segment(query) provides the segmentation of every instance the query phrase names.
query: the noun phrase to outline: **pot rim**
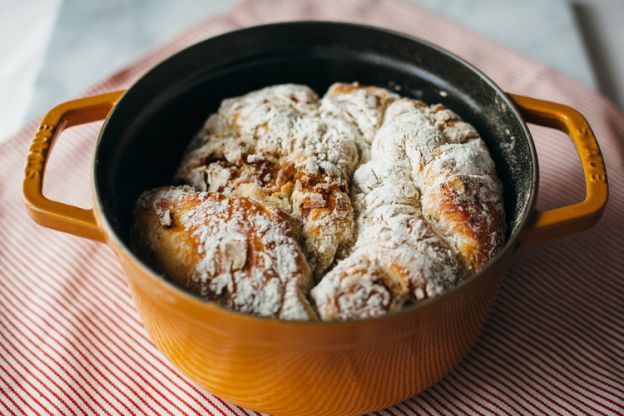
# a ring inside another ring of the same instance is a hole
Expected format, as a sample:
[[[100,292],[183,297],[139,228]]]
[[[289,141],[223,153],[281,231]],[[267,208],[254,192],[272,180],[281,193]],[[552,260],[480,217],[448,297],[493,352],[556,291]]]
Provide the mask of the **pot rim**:
[[[257,25],[226,32],[190,45],[161,61],[132,83],[126,91],[131,90],[146,77],[154,73],[167,63],[202,43],[267,27],[310,26],[338,26],[356,28],[390,35],[421,44],[438,52],[466,67],[480,77],[488,86],[501,95],[502,101],[519,121],[523,132],[526,136],[531,157],[531,175],[530,188],[526,198],[527,202],[523,211],[515,222],[517,226],[504,245],[482,270],[462,281],[456,286],[435,297],[423,300],[396,311],[392,311],[380,316],[366,319],[352,319],[341,321],[298,321],[282,320],[271,317],[256,316],[232,310],[215,302],[207,301],[170,281],[164,276],[157,273],[131,250],[117,234],[102,211],[102,204],[97,186],[97,167],[96,158],[103,135],[110,120],[118,109],[116,104],[103,122],[97,137],[92,165],[91,185],[94,202],[94,208],[98,222],[106,230],[107,244],[114,243],[114,248],[121,251],[135,262],[145,275],[164,285],[197,306],[211,312],[223,313],[232,317],[252,321],[258,324],[269,324],[283,327],[292,326],[336,327],[347,325],[364,325],[373,321],[379,322],[388,319],[393,319],[412,314],[421,309],[440,302],[462,290],[490,272],[498,263],[519,245],[519,239],[525,230],[535,206],[539,179],[539,169],[536,148],[526,122],[511,99],[495,82],[469,62],[449,51],[425,40],[399,32],[371,25],[334,21],[321,21],[301,20]],[[125,98],[127,91],[119,100],[117,104]]]

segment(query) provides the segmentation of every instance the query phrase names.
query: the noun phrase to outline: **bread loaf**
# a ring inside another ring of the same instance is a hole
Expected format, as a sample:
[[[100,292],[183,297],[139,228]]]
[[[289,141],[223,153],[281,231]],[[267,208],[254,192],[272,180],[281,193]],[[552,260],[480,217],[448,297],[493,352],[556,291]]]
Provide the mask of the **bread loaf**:
[[[401,97],[383,88],[339,83],[332,85],[322,99],[306,86],[288,84],[269,87],[224,101],[192,141],[175,178],[183,186],[144,193],[137,204],[133,234],[138,252],[171,279],[197,293],[243,312],[289,319],[340,320],[372,318],[440,294],[483,268],[502,245],[504,236],[504,215],[501,186],[492,158],[477,131],[444,106]]]

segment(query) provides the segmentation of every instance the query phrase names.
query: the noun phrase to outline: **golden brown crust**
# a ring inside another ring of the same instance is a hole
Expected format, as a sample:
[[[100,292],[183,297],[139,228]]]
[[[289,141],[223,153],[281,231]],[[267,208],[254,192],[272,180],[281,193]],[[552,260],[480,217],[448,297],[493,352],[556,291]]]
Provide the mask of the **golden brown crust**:
[[[396,94],[391,92],[386,89],[372,86],[362,86],[357,83],[336,83],[330,86],[321,103],[322,111],[338,115],[357,127],[362,136],[356,141],[360,155],[360,163],[366,162],[370,157],[370,147],[376,133],[383,123],[386,108],[395,100],[400,97]]]
[[[278,208],[301,223],[303,243],[315,276],[319,279],[335,260],[352,245],[354,238],[354,224],[352,208],[348,198],[348,180],[357,161],[357,152],[354,137],[358,133],[350,124],[331,115],[323,115],[319,112],[317,95],[307,87],[292,85],[282,85],[253,92],[241,97],[225,100],[217,113],[211,117],[190,148],[178,171],[177,178],[202,190],[249,197]]]
[[[360,233],[353,253],[330,271],[312,291],[311,295],[321,319],[326,320],[338,320],[373,317],[398,309],[411,300],[415,302],[436,296],[453,286],[465,276],[465,271],[450,249],[417,214],[412,206],[398,204],[377,207],[361,228]]]
[[[389,257],[378,256],[372,257],[362,252],[356,252],[337,265],[312,292],[312,296],[321,319],[326,321],[370,318],[383,315],[388,312],[400,309],[409,297],[408,280],[405,271],[400,269]]]
[[[136,206],[133,219],[133,226],[131,232],[133,247],[137,254],[158,271],[163,273],[180,286],[188,288],[193,285],[190,278],[193,274],[196,266],[201,259],[196,239],[191,236],[180,223],[180,213],[196,206],[196,201],[186,198],[176,203],[175,208],[172,200],[164,199],[156,206],[151,205],[147,202],[149,197],[145,193],[142,201],[146,202]],[[162,217],[169,215],[169,220],[165,222]]]
[[[133,242],[138,253],[156,269],[178,284],[196,293],[233,309],[257,315],[279,317],[283,319],[312,319],[315,315],[305,297],[311,283],[309,266],[295,239],[289,220],[280,212],[243,197],[228,197],[222,194],[197,192],[187,187],[161,188],[144,193],[141,197],[134,214]]]
[[[486,265],[501,245],[503,217],[499,207],[499,203],[489,196],[497,193],[491,178],[453,176],[446,182],[427,192],[423,201],[424,210],[432,216],[432,220],[443,230],[444,234],[453,236],[460,257],[470,270],[478,271]]]
[[[405,136],[405,153],[408,158],[413,179],[421,194],[420,201],[423,216],[431,225],[451,246],[468,269],[473,272],[478,272],[490,261],[502,244],[504,232],[504,213],[502,203],[502,187],[497,177],[494,164],[484,143],[474,128],[460,119],[455,113],[439,104],[427,108],[412,100],[401,99],[394,103],[388,108],[385,125],[377,134],[385,138]]]

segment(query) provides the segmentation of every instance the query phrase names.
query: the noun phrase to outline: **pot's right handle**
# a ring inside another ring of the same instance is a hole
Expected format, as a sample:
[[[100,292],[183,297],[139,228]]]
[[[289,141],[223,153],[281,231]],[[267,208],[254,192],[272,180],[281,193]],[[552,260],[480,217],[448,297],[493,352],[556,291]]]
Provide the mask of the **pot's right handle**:
[[[536,243],[576,233],[587,229],[593,226],[601,216],[608,198],[608,189],[607,176],[603,157],[595,137],[585,118],[577,111],[569,106],[528,97],[509,94],[527,122],[542,126],[554,128],[568,134],[573,141],[580,158],[585,178],[585,199],[578,203],[545,211],[535,211],[530,224],[522,240],[524,244]]]

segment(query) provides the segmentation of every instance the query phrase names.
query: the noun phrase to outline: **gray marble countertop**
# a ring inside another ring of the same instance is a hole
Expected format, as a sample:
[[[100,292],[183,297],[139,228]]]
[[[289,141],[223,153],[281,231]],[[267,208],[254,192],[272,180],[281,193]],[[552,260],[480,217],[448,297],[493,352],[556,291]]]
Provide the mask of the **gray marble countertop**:
[[[31,22],[34,14],[22,10],[37,3],[40,20],[38,38],[30,42],[32,56],[27,70],[21,72],[14,65],[13,70],[20,82],[1,78],[6,72],[0,63],[0,87],[7,84],[15,99],[10,107],[0,108],[0,125],[17,127],[27,120],[39,116],[50,107],[77,94],[85,88],[175,35],[194,23],[227,10],[235,0],[178,0],[174,2],[159,0],[111,0],[104,2],[96,2],[77,0],[32,0],[25,5],[7,0],[0,0],[0,38],[7,34],[1,23],[12,18],[12,31],[28,30],[32,25],[22,29],[15,20],[24,15]],[[416,4],[469,28],[485,37],[553,67],[591,88],[600,89],[621,105],[624,91],[620,68],[624,63],[622,53],[614,58],[608,53],[624,39],[624,3],[619,0],[527,0],[520,2],[512,0],[411,0]],[[8,41],[0,41],[0,51],[6,56],[4,48],[20,46]],[[9,133],[0,127],[0,138]],[[598,65],[611,65],[607,72]],[[606,21],[611,22],[607,29],[600,24]],[[7,117],[8,112],[19,113]],[[591,29],[593,23],[599,30]],[[16,37],[20,33],[8,33]]]

